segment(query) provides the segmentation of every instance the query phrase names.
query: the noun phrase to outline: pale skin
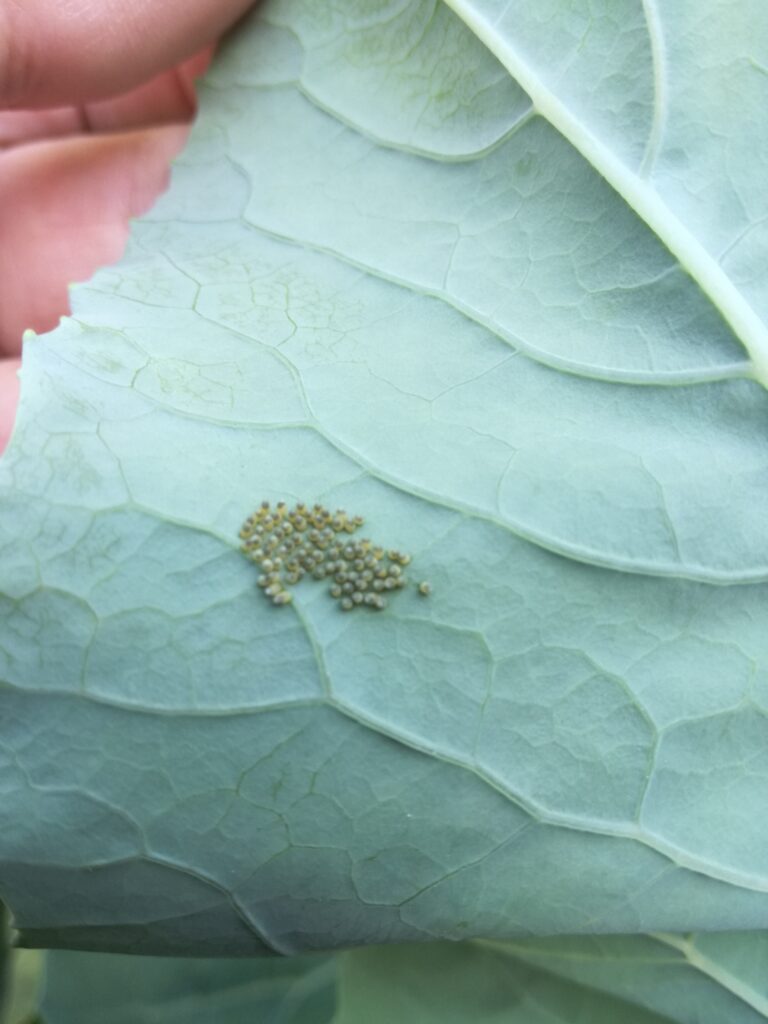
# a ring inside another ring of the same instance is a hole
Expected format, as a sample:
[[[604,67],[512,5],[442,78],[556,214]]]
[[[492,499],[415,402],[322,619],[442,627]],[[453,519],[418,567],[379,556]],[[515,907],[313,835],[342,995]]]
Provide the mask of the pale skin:
[[[195,107],[194,78],[204,70],[216,40],[250,5],[250,0],[47,0],[0,0],[0,294],[0,452],[10,436],[18,398],[17,372],[23,330],[48,331],[68,312],[67,284],[88,278],[98,267],[118,260],[126,244],[129,218],[145,211],[167,184],[169,162],[183,145]]]

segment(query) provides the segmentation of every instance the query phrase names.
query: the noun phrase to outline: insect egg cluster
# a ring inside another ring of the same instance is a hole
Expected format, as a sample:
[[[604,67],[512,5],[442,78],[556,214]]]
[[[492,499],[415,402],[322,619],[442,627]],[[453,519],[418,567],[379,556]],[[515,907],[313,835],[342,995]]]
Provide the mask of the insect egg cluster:
[[[353,540],[352,536],[365,523],[361,516],[349,516],[343,508],[332,512],[319,503],[309,507],[300,501],[291,509],[282,501],[273,506],[264,500],[257,510],[246,519],[240,531],[241,550],[260,570],[258,585],[275,606],[288,605],[292,600],[291,587],[306,578],[327,582],[329,594],[344,612],[363,607],[378,611],[384,609],[391,594],[406,587],[408,582],[403,570],[411,561],[410,556],[395,550],[386,551],[368,539]],[[429,584],[425,582],[418,585],[418,592],[425,597],[430,593]]]

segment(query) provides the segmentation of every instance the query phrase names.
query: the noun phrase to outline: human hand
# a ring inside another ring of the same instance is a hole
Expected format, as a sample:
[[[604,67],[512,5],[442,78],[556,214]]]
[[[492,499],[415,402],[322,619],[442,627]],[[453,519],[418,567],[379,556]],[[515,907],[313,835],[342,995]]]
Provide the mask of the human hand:
[[[130,218],[144,212],[166,185],[169,162],[183,145],[195,107],[194,80],[206,67],[214,40],[250,6],[250,0],[133,0],[118,2],[111,0],[0,0],[0,293],[0,452],[10,435],[18,397],[17,371],[23,330],[31,328],[38,332],[50,330],[68,310],[67,285],[88,278],[97,267],[116,261],[124,249]]]

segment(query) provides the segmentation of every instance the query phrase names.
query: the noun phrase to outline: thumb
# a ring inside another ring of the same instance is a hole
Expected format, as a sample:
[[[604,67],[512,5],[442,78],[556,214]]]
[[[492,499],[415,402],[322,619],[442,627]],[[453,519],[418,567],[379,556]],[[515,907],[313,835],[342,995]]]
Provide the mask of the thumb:
[[[250,5],[250,0],[95,0],[23,0],[0,0],[0,107],[36,107],[75,104],[123,92],[198,52],[230,26]]]

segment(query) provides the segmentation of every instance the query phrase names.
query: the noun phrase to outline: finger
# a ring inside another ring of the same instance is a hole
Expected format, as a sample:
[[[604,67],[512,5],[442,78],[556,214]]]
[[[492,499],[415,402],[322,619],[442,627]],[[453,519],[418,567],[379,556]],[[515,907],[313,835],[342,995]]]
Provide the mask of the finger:
[[[7,148],[13,145],[38,139],[50,138],[82,132],[82,116],[79,108],[71,106],[38,111],[29,110],[7,111],[0,111],[0,147]]]
[[[19,384],[17,373],[20,363],[18,359],[0,360],[0,453],[4,450],[10,437],[17,407],[19,391]]]
[[[170,71],[164,72],[148,82],[114,98],[85,104],[82,108],[86,129],[93,131],[110,131],[149,126],[153,124],[180,122],[191,119],[196,109],[197,101],[194,82],[204,71],[211,59],[213,48],[208,46],[203,52],[196,55]]]
[[[194,82],[204,71],[210,61],[212,46],[206,49],[175,68],[161,73],[152,80],[114,98],[80,105],[44,110],[30,110],[0,111],[0,149],[37,139],[51,138],[91,131],[114,131],[182,121],[191,118],[196,108]]]
[[[19,353],[22,333],[27,327],[39,332],[51,329],[68,310],[67,284],[88,279],[97,267],[116,261],[122,253],[127,236],[129,218],[144,212],[167,184],[169,162],[183,145],[189,128],[175,125],[128,133],[82,136],[19,147],[4,154],[0,162],[0,208],[3,212],[0,252],[0,284],[3,294],[13,299],[0,304],[0,354],[13,355]]]
[[[0,106],[13,107],[62,106],[112,96],[130,89],[189,58],[217,38],[249,7],[249,0],[133,0],[61,0],[54,4],[47,0],[0,0]]]

